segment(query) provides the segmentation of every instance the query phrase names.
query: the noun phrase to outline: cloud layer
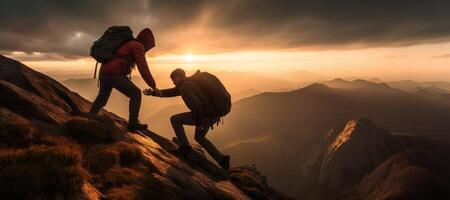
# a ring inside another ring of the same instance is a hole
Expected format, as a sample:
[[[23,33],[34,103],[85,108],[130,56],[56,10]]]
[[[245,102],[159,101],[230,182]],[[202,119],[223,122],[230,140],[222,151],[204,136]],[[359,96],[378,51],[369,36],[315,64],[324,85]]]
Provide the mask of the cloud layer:
[[[378,46],[399,46],[446,41],[450,40],[450,1],[442,0],[395,0],[362,1],[358,0],[219,0],[193,0],[189,1],[175,0],[81,0],[77,1],[65,0],[48,0],[42,1],[24,0],[0,1],[0,52],[22,51],[30,53],[35,52],[62,56],[66,58],[74,58],[87,56],[91,44],[110,25],[130,25],[136,32],[145,27],[153,28],[157,41],[157,52],[161,54],[168,53],[209,53],[240,50],[295,49],[336,49],[359,48]]]

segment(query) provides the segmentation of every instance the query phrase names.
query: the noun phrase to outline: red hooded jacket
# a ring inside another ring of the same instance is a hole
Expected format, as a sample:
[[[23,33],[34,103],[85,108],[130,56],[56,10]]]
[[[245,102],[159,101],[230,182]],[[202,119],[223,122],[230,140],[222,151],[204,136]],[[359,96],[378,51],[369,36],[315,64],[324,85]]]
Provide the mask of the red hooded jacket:
[[[136,39],[125,43],[121,47],[116,50],[115,54],[116,58],[101,65],[100,73],[107,75],[127,75],[131,73],[132,66],[136,64],[139,72],[144,80],[150,87],[155,88],[156,84],[154,79],[148,67],[147,62],[145,56],[146,51],[147,51],[155,46],[154,38],[152,32],[148,28],[141,31],[138,35]]]

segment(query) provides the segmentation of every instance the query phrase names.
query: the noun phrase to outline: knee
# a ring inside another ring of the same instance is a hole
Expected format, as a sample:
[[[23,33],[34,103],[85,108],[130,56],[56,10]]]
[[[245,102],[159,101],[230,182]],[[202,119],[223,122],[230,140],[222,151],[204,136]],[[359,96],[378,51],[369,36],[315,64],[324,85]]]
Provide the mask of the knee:
[[[142,95],[140,90],[136,88],[137,89],[133,89],[130,93],[130,98],[141,99]]]
[[[178,124],[178,119],[176,115],[174,115],[170,117],[170,121],[172,125],[177,124]]]
[[[125,91],[126,92],[121,92],[124,94],[129,98],[134,99],[141,98],[141,92],[139,88],[137,87],[128,87],[125,89],[124,87]]]

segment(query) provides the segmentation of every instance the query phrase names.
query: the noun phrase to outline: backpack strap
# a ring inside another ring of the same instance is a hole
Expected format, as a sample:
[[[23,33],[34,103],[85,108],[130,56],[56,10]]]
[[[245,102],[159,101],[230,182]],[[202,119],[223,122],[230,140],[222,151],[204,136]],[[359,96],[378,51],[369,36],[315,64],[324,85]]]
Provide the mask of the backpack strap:
[[[96,79],[97,70],[98,66],[98,62],[97,60],[95,67],[94,75],[94,79]]]

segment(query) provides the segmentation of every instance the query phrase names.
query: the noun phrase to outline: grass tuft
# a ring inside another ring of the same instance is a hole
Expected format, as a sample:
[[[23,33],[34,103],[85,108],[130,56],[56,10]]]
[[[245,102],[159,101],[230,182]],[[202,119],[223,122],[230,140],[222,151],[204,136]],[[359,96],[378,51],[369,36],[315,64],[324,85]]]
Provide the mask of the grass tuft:
[[[79,119],[75,119],[68,121],[64,124],[65,129],[67,134],[71,137],[78,142],[82,144],[91,144],[108,143],[113,142],[113,135],[117,133],[118,129],[112,124],[106,123],[102,123],[98,121],[90,119],[85,119],[81,118]]]
[[[4,149],[0,150],[0,199],[54,199],[57,197],[61,197],[65,199],[76,199],[80,193],[85,180],[89,178],[89,174],[83,169],[81,164],[82,158],[80,147],[77,145],[68,145],[49,147],[41,145],[37,146],[33,146],[27,149],[16,150]]]
[[[30,145],[32,140],[34,136],[34,132],[27,124],[23,124],[16,122],[12,122],[1,119],[0,120],[0,146],[3,147],[21,147]]]
[[[122,142],[117,142],[113,147],[115,150],[116,148],[120,155],[120,165],[126,167],[128,167],[136,165],[142,161],[143,160],[143,156],[141,150],[134,145],[131,144],[126,142],[120,141]]]
[[[119,160],[119,153],[102,145],[98,146],[96,146],[92,148],[87,152],[85,157],[87,162],[89,166],[88,167],[91,172],[96,173],[104,173],[118,164]]]

